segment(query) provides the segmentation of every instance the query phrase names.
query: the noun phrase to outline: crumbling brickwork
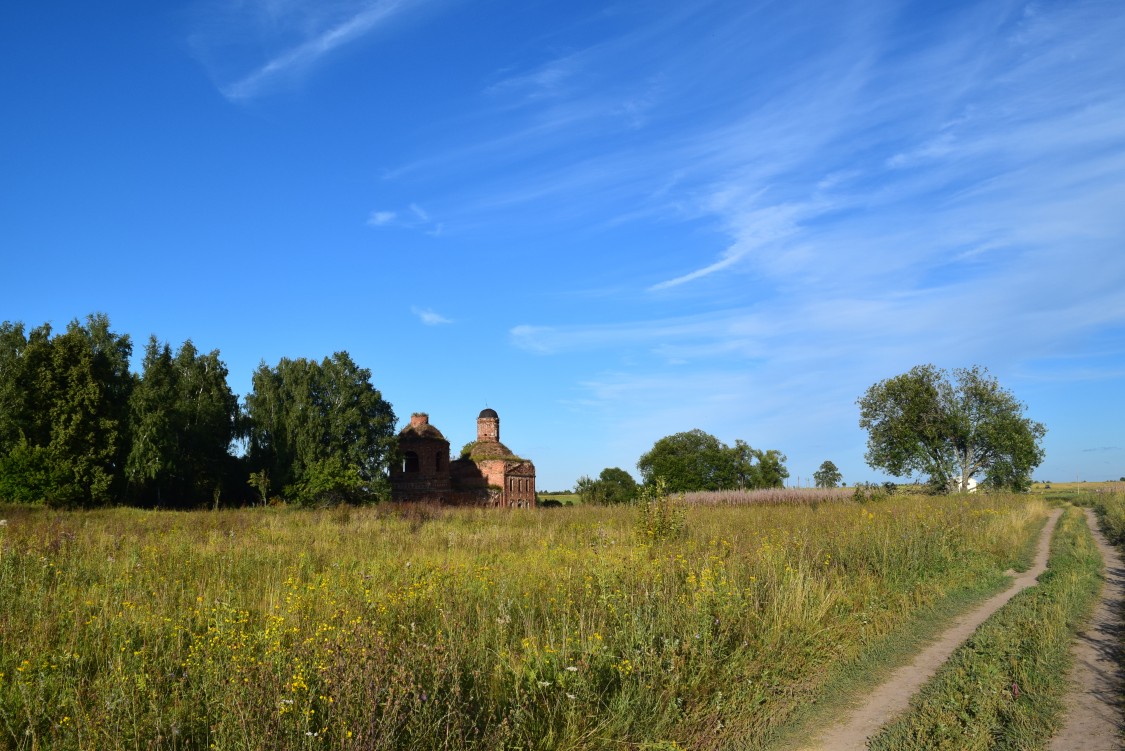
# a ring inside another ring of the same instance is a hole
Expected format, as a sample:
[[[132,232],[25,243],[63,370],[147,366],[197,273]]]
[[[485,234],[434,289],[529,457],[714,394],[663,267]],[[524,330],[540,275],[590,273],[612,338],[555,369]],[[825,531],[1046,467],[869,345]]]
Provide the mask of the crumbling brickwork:
[[[390,476],[393,500],[402,501],[424,501],[462,505],[485,505],[514,508],[535,506],[535,470],[532,462],[517,456],[500,441],[499,416],[493,409],[484,409],[477,418],[477,438],[459,459],[450,461],[448,442],[436,427],[429,424],[428,415],[419,412],[412,415],[410,424],[399,433],[400,460],[392,465]]]

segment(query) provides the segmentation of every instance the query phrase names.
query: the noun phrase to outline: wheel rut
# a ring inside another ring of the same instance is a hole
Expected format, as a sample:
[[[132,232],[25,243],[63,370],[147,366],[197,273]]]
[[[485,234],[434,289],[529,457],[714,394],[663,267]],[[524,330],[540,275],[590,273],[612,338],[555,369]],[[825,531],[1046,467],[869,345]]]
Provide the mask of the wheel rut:
[[[1116,751],[1124,747],[1122,722],[1123,714],[1121,695],[1125,679],[1122,668],[1123,609],[1125,605],[1125,564],[1120,553],[1106,539],[1099,529],[1093,511],[1087,508],[1086,517],[1105,565],[1105,582],[1101,596],[1090,621],[1079,634],[1072,651],[1074,662],[1070,673],[1071,689],[1067,697],[1063,728],[1051,740],[1050,751]]]
[[[1062,511],[1057,509],[1051,513],[1039,539],[1033,564],[1029,570],[1015,575],[1012,585],[956,619],[953,624],[909,663],[893,672],[889,679],[875,689],[862,704],[841,722],[826,729],[815,739],[801,748],[807,751],[861,751],[866,748],[868,740],[887,722],[908,707],[909,700],[955,651],[980,625],[1018,593],[1035,584],[1037,579],[1046,569],[1052,535]],[[1055,751],[1069,751],[1070,746]],[[1091,748],[1087,746],[1075,746],[1074,748]]]

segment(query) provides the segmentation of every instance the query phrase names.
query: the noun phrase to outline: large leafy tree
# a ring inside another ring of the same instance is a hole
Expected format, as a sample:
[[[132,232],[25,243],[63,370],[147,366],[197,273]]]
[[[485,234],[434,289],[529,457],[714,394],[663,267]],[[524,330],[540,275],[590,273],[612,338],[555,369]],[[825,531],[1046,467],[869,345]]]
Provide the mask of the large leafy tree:
[[[820,466],[813,476],[817,488],[834,488],[838,487],[842,479],[842,475],[836,465],[830,460],[826,460]]]
[[[954,369],[952,378],[943,370],[931,365],[919,365],[904,374],[876,383],[859,399],[860,427],[868,431],[867,464],[896,476],[925,475],[934,489],[953,487],[967,491],[970,479],[983,474],[986,483],[992,487],[1022,490],[1030,485],[1031,472],[1043,461],[1041,442],[1046,431],[1043,425],[1024,416],[1026,407],[982,368]]]
[[[696,429],[658,439],[650,451],[640,457],[637,466],[646,484],[652,484],[659,478],[663,479],[668,492],[682,492],[779,487],[789,475],[784,463],[787,457],[776,449],[765,450],[755,449],[742,440],[736,440],[735,446],[731,447],[704,431]]]
[[[160,344],[153,336],[146,347],[142,374],[130,400],[132,444],[127,463],[127,472],[135,493],[158,504],[193,505],[216,498],[233,461],[229,449],[235,436],[238,403],[226,380],[228,372],[217,351],[204,354],[198,352],[190,340],[185,342],[174,357],[168,344]]]
[[[114,333],[105,314],[89,315],[84,323],[73,320],[62,334],[53,335],[50,325],[40,326],[25,336],[22,324],[5,323],[0,329],[0,493],[9,499],[65,505],[100,505],[119,499],[124,486],[124,466],[129,444],[128,427],[128,400],[134,382],[127,366],[132,347],[128,336]]]
[[[775,488],[784,486],[784,482],[790,475],[788,469],[784,466],[787,459],[786,455],[775,449],[755,450],[755,456],[758,462],[756,466],[756,476],[753,483],[750,487],[755,488]]]
[[[641,456],[636,465],[646,484],[651,484],[659,478],[663,479],[668,492],[710,491],[733,488],[736,484],[735,458],[729,447],[714,436],[699,429],[695,429],[661,438],[656,441],[652,449]]]
[[[246,398],[250,460],[260,489],[263,483],[280,490],[287,497],[304,504],[375,500],[386,494],[386,469],[395,449],[393,409],[370,382],[370,370],[358,367],[346,352],[338,352],[320,362],[304,359],[282,359],[274,369],[262,363],[253,375],[253,393]]]

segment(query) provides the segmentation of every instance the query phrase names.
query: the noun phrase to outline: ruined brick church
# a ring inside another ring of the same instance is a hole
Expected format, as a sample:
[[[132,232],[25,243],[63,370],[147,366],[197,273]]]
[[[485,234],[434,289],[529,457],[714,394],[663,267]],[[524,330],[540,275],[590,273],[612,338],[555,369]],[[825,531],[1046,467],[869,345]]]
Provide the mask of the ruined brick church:
[[[477,420],[477,439],[463,449],[462,457],[450,460],[450,444],[424,413],[413,413],[409,424],[397,435],[401,460],[392,464],[390,472],[392,499],[398,501],[423,501],[459,505],[476,505],[515,508],[536,506],[535,470],[532,462],[517,456],[500,441],[498,413],[491,409],[483,409]]]

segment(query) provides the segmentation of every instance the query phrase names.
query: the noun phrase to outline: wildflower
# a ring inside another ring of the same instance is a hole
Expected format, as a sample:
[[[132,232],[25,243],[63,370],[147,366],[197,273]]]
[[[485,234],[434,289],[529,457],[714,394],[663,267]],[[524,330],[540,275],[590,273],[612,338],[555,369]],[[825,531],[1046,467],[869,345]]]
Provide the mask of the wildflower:
[[[566,694],[566,695],[568,699],[569,699],[573,700],[577,698],[576,695],[569,693]]]
[[[565,668],[566,671],[571,672],[577,672],[578,668],[575,666],[569,666]]]
[[[552,684],[551,682],[547,681],[537,681],[539,687],[545,688],[551,686]]]

